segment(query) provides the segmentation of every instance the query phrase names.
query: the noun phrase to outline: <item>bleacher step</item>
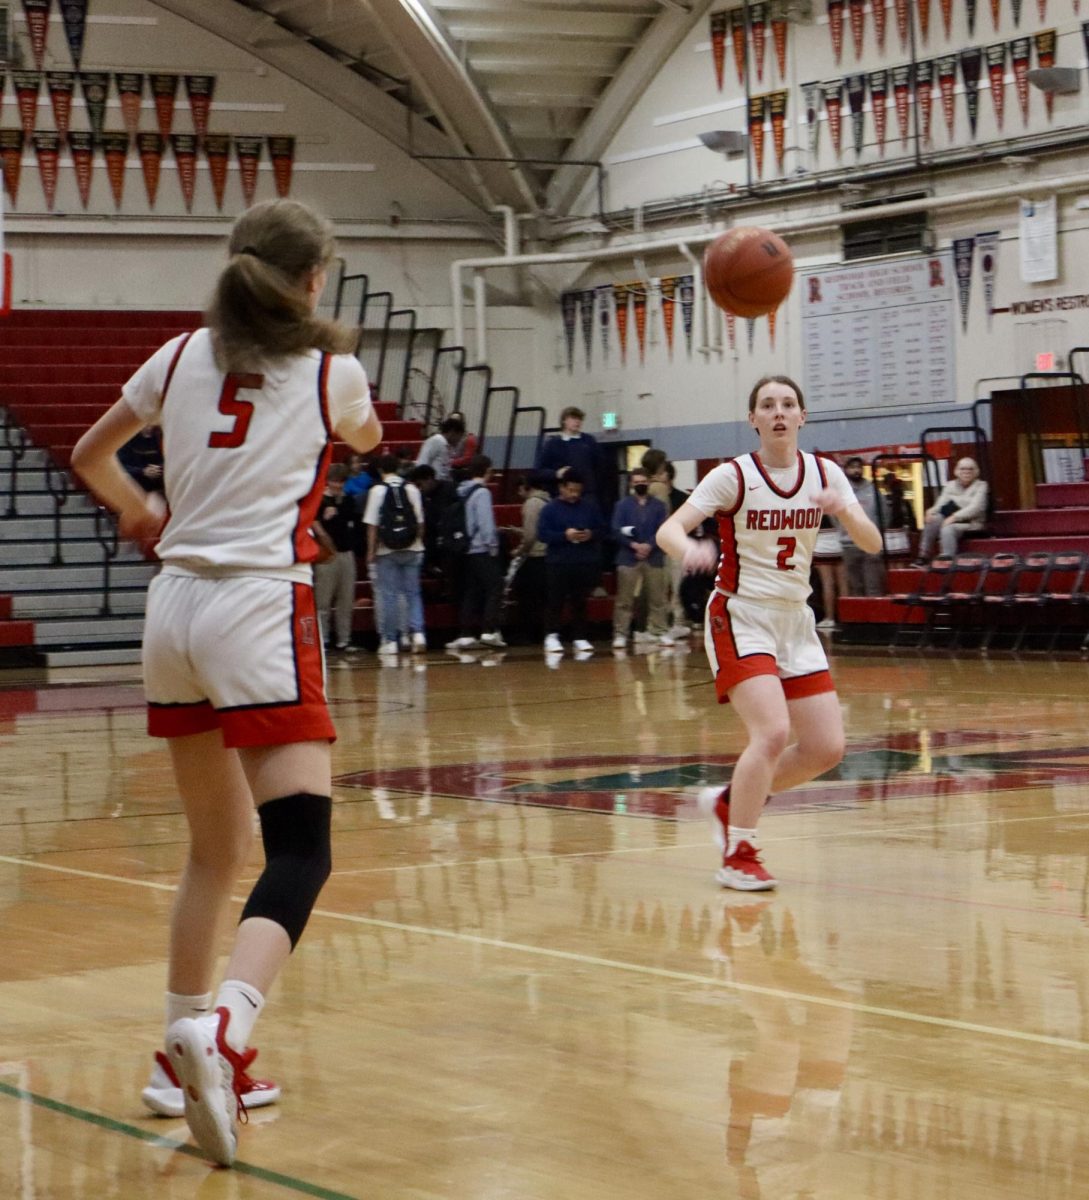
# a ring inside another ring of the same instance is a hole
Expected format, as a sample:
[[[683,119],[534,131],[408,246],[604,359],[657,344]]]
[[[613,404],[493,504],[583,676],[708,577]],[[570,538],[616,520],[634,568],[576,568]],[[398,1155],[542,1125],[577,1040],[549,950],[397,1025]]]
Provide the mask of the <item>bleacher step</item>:
[[[1041,508],[1072,507],[1089,506],[1089,482],[1071,482],[1067,483],[1042,483],[1036,485],[1036,503]]]
[[[1036,537],[1089,534],[1089,506],[1067,506],[1019,510],[1000,510],[994,514],[991,524],[992,533],[999,537],[1005,536]]]

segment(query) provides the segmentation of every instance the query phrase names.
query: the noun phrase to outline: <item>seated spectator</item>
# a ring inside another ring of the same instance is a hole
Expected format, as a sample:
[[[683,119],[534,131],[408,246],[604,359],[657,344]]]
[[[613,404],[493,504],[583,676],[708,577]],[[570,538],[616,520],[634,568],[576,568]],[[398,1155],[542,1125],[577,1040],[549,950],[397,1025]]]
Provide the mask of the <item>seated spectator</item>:
[[[450,463],[452,470],[467,470],[473,458],[477,454],[479,442],[476,436],[468,430],[464,415],[459,412],[454,412],[447,415],[451,418],[460,420],[465,427],[465,431],[460,441],[451,447],[450,456]]]
[[[839,533],[846,578],[846,594],[853,596],[879,596],[885,594],[885,569],[883,553],[870,554],[858,548],[842,526]],[[864,460],[858,456],[850,456],[844,464],[844,471],[856,498],[866,516],[880,527],[877,510],[877,495],[873,482],[864,478]]]
[[[367,560],[374,585],[380,656],[396,656],[399,650],[399,634],[411,642],[412,652],[423,652],[427,649],[420,581],[424,552],[425,516],[420,492],[414,484],[405,482],[398,473],[399,458],[391,454],[380,458],[381,481],[368,491],[364,520],[367,527]],[[389,489],[401,489],[415,519],[414,537],[407,546],[385,542],[393,522],[383,512]]]
[[[415,460],[415,465],[426,465],[432,467],[440,480],[450,479],[453,450],[462,443],[466,436],[465,424],[461,416],[451,415],[442,420],[438,431],[423,442]]]
[[[354,500],[344,494],[349,468],[344,463],[334,463],[329,468],[325,492],[319,505],[316,522],[331,541],[335,555],[314,565],[314,584],[315,604],[320,624],[327,632],[329,625],[329,609],[333,607],[333,637],[323,636],[332,649],[341,652],[352,651],[352,631],[356,578],[356,552],[359,548],[360,534],[359,512]]]
[[[607,526],[594,497],[583,495],[583,478],[577,470],[568,467],[559,485],[559,496],[544,506],[539,517],[538,536],[546,545],[547,603],[545,625],[547,631],[544,643],[545,654],[562,654],[563,646],[560,634],[564,605],[570,604],[574,650],[581,655],[592,653],[587,615],[587,600],[600,578],[601,544]]]
[[[118,450],[118,458],[123,468],[145,492],[160,492],[164,491],[163,476],[163,457],[159,432],[156,427],[148,426]]]
[[[934,552],[935,543],[940,543],[940,552],[945,555],[954,555],[964,532],[979,531],[984,528],[988,501],[988,485],[980,477],[978,464],[972,458],[964,457],[956,465],[954,477],[944,486],[935,503],[926,513],[916,566],[924,566]]]
[[[554,486],[562,482],[568,471],[575,471],[581,480],[580,494],[593,495],[598,492],[601,472],[601,455],[596,439],[591,435],[581,431],[585,413],[576,406],[567,406],[560,415],[561,433],[547,438],[542,445],[538,455],[537,470],[547,472]]]
[[[649,480],[645,471],[638,467],[629,473],[630,495],[619,501],[614,510],[611,525],[618,548],[616,557],[617,583],[613,624],[613,649],[625,649],[630,632],[637,589],[641,587],[646,597],[648,614],[647,631],[650,640],[656,640],[663,646],[674,645],[667,623],[669,576],[664,563],[664,554],[655,541],[657,532],[669,514],[665,504],[648,494]]]

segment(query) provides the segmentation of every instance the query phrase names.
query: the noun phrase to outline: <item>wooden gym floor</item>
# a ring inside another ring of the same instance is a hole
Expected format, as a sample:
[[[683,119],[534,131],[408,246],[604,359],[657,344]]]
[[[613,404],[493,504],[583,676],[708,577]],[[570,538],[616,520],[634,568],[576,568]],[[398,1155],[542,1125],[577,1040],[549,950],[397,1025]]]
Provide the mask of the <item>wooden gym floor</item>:
[[[735,718],[715,705],[702,652],[564,660],[556,671],[523,650],[500,660],[443,656],[379,668],[371,655],[329,671],[340,740],[335,748],[335,875],[257,1030],[261,1069],[284,1085],[282,1103],[251,1114],[234,1171],[213,1171],[187,1143],[185,1123],[144,1117],[138,1095],[160,1036],[166,918],[186,839],[163,748],[145,737],[138,682],[130,667],[0,680],[0,1195],[25,1200],[155,1197],[420,1200],[663,1200],[718,1197],[777,1200],[1065,1200],[1089,1195],[1089,846],[1089,669],[1081,663],[849,657],[834,662],[851,744],[835,776],[773,802],[762,825],[766,857],[782,886],[763,897],[719,891],[711,878],[716,856],[692,800],[700,781],[722,779],[741,742]]]

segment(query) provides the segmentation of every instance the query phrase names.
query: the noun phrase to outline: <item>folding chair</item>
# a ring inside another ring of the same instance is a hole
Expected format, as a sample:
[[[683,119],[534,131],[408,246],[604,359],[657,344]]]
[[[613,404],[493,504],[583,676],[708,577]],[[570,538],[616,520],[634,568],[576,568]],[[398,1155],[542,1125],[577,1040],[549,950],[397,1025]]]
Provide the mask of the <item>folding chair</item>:
[[[1017,573],[1016,584],[1012,597],[1013,611],[1021,613],[1021,624],[1012,648],[1015,653],[1019,651],[1031,624],[1043,607],[1043,598],[1054,555],[1048,551],[1033,551],[1024,555],[1021,568]]]
[[[893,603],[904,606],[904,614],[893,635],[889,649],[898,648],[901,635],[915,624],[912,620],[912,614],[918,609],[927,610],[927,618],[923,628],[918,630],[920,647],[924,644],[932,614],[927,607],[932,598],[942,595],[949,586],[953,556],[940,555],[932,559],[914,590],[910,592],[891,594],[889,598]]]
[[[1003,616],[1011,610],[1018,572],[1022,565],[1021,555],[1011,552],[997,552],[991,555],[981,601],[981,616],[985,630],[980,648],[983,653],[987,652],[995,634],[1001,625]]]
[[[976,606],[980,605],[989,557],[978,552],[964,552],[954,555],[948,567],[946,585],[934,593],[920,596],[919,601],[928,615],[920,643],[920,649],[928,645],[940,615],[944,616],[949,628],[949,649],[955,648],[959,640],[960,629],[969,621]]]
[[[1085,554],[1081,551],[1061,551],[1055,551],[1044,597],[1044,606],[1051,632],[1051,636],[1047,648],[1048,653],[1054,651],[1060,637],[1072,624],[1077,628],[1077,617],[1081,615],[1085,595],[1083,591],[1087,565]]]

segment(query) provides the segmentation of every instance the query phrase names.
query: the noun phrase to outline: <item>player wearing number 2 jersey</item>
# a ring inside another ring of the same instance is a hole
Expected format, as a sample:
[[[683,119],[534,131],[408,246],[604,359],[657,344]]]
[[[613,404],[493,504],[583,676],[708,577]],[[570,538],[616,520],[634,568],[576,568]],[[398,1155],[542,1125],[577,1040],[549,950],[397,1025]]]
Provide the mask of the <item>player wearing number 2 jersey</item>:
[[[777,884],[759,859],[756,825],[769,794],[806,782],[834,766],[842,758],[844,743],[841,713],[808,599],[810,566],[822,514],[835,515],[860,548],[875,553],[882,543],[877,529],[864,513],[839,466],[798,450],[798,434],[806,419],[802,390],[786,376],[770,376],[758,381],[749,398],[749,418],[760,439],[760,449],[713,469],[658,532],[659,545],[691,570],[707,569],[702,543],[689,540],[688,533],[709,516],[718,520],[721,548],[715,586],[706,613],[705,642],[720,702],[731,702],[746,728],[750,740],[736,763],[729,788],[703,789],[700,805],[712,818],[723,858],[717,877],[722,885],[742,890],[765,890]]]
[[[149,589],[144,641],[144,672],[151,734],[166,738],[192,841],[171,919],[166,1042],[142,1099],[160,1115],[185,1115],[196,1140],[209,1157],[226,1166],[236,1157],[238,1109],[273,1102],[279,1089],[248,1074],[255,1052],[246,1048],[265,994],[299,938],[330,869],[331,768],[329,744],[334,735],[324,695],[324,672],[310,565],[318,550],[309,530],[324,487],[334,434],[364,453],[382,438],[363,370],[352,354],[356,332],[314,317],[334,250],[330,225],[301,204],[281,199],[251,208],[235,223],[205,329],[169,342],[131,377],[118,401],[78,442],[71,462],[91,488],[119,514],[121,533],[143,539],[162,533],[157,552],[165,565]],[[211,989],[219,927],[252,842],[252,805],[257,804],[266,864],[243,909],[227,971],[213,1005]],[[136,487],[116,462],[117,449],[148,423],[162,426],[167,521],[161,499]]]

